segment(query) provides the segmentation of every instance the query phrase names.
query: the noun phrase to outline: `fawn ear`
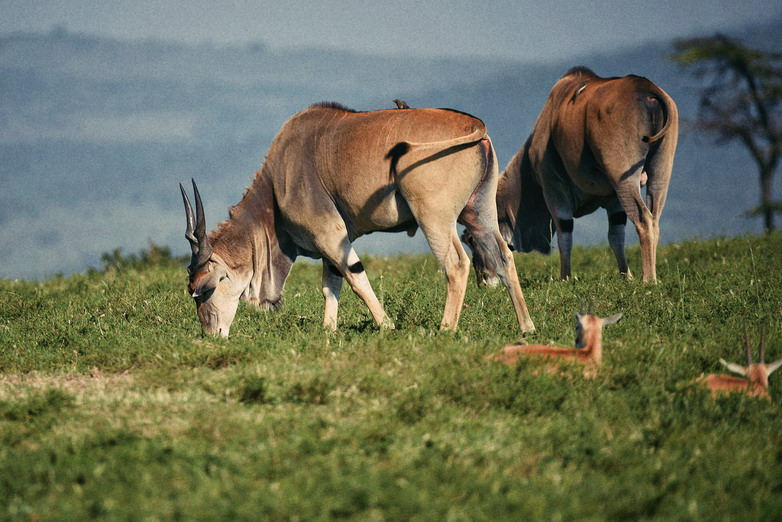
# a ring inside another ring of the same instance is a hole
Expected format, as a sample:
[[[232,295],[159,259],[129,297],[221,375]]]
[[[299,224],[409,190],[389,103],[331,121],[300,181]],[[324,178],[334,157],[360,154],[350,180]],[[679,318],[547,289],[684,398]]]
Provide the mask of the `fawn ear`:
[[[720,357],[719,362],[729,370],[742,376],[746,376],[746,368],[742,366],[738,365],[734,363],[729,363]]]
[[[782,366],[782,358],[772,363],[769,363],[767,366],[768,376],[772,373],[781,366]]]
[[[603,326],[611,325],[617,323],[622,317],[622,315],[623,314],[619,313],[603,319]]]

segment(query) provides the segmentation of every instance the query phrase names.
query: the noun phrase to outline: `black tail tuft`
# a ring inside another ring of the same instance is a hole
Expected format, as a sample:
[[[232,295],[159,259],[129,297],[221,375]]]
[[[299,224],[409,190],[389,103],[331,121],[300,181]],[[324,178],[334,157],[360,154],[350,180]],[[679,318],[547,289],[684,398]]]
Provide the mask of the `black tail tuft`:
[[[386,159],[390,159],[394,160],[399,158],[407,153],[410,149],[410,145],[406,142],[400,142],[391,149],[387,154]]]
[[[391,149],[386,156],[386,159],[390,159],[389,179],[393,180],[396,176],[397,172],[397,165],[400,158],[407,153],[410,149],[410,145],[405,142],[400,142]]]

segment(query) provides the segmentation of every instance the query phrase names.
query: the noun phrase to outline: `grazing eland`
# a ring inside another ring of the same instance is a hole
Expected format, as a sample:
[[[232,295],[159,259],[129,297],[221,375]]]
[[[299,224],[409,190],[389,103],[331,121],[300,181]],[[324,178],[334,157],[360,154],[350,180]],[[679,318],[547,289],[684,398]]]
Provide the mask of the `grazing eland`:
[[[655,84],[644,78],[632,75],[619,78],[601,78],[585,67],[576,67],[567,72],[553,87],[531,135],[500,176],[497,197],[498,214],[503,238],[518,251],[551,253],[552,230],[556,231],[560,257],[560,278],[567,279],[572,274],[570,261],[574,218],[594,212],[599,206],[606,209],[609,224],[608,240],[616,258],[619,272],[632,278],[625,254],[625,227],[628,216],[634,224],[640,241],[644,281],[656,281],[656,251],[659,238],[659,219],[665,203],[678,137],[678,112],[674,100]],[[477,254],[473,256],[478,283],[492,283],[494,275]],[[470,245],[469,232],[462,237]],[[646,198],[640,191],[646,185]]]
[[[553,360],[551,367],[555,370],[559,365],[558,361],[570,361],[584,365],[584,377],[593,378],[596,374],[597,369],[602,363],[602,327],[617,323],[622,317],[622,313],[603,318],[594,315],[594,303],[590,302],[588,313],[584,313],[583,300],[582,302],[580,312],[576,314],[576,334],[575,349],[556,347],[545,345],[527,345],[516,343],[506,345],[498,352],[487,356],[486,360],[495,360],[511,366],[516,364],[522,357],[539,357]]]
[[[444,109],[420,109],[356,112],[331,102],[311,106],[288,120],[275,137],[260,171],[238,205],[231,208],[229,219],[207,237],[202,200],[194,181],[195,215],[185,190],[180,184],[187,218],[186,237],[191,245],[188,293],[194,298],[202,328],[208,333],[228,335],[240,299],[267,308],[280,307],[283,287],[294,261],[298,255],[323,259],[322,290],[325,302],[324,327],[337,328],[338,300],[344,278],[365,304],[378,325],[394,328],[374,292],[351,241],[375,231],[413,231],[420,227],[444,272],[447,284],[447,294],[441,329],[457,328],[469,274],[469,260],[456,231],[457,220],[470,231],[482,254],[506,286],[523,333],[534,330],[518,280],[513,257],[499,231],[495,202],[497,179],[496,155],[482,121],[465,113]]]
[[[771,399],[768,389],[768,379],[771,374],[782,365],[782,358],[770,364],[765,364],[765,346],[764,329],[761,327],[759,346],[759,363],[753,363],[750,345],[749,335],[745,329],[745,347],[747,359],[747,366],[743,366],[733,363],[729,363],[720,357],[719,362],[730,371],[743,377],[736,377],[719,374],[710,374],[697,379],[696,382],[710,390],[713,396],[723,393],[745,393],[750,396]]]

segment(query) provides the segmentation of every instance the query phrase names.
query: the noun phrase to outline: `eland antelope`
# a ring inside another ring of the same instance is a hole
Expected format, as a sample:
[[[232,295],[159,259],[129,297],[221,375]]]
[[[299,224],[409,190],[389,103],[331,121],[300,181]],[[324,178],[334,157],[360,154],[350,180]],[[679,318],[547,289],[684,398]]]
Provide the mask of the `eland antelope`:
[[[606,209],[609,224],[608,239],[615,256],[620,273],[632,278],[625,254],[625,225],[628,216],[634,224],[640,241],[644,282],[656,280],[656,252],[659,236],[659,219],[665,203],[678,136],[678,114],[676,104],[662,89],[647,79],[632,75],[619,78],[601,78],[587,68],[577,67],[570,70],[554,85],[530,136],[500,176],[497,197],[498,215],[503,236],[517,251],[528,252],[535,250],[548,254],[551,250],[552,231],[556,231],[560,257],[560,278],[567,279],[571,274],[570,262],[574,219],[593,212],[600,206]],[[485,265],[479,254],[473,257],[479,283],[492,282],[494,274]],[[469,232],[462,237],[470,245]],[[646,185],[645,199],[640,191]]]
[[[447,285],[445,308],[440,326],[443,330],[457,328],[469,274],[469,259],[460,242],[456,227],[457,220],[469,230],[484,258],[507,287],[522,332],[534,330],[518,280],[513,257],[499,231],[495,202],[497,179],[496,155],[483,121],[462,112],[444,109],[418,109],[357,112],[329,102],[311,106],[288,120],[275,137],[262,166],[239,204],[231,208],[229,219],[207,237],[202,200],[194,181],[195,215],[186,192],[181,186],[187,221],[186,237],[191,244],[188,293],[194,298],[201,325],[206,332],[228,336],[240,299],[267,308],[278,308],[282,302],[282,290],[295,258],[300,255],[322,259],[322,290],[325,302],[324,327],[337,328],[338,300],[344,278],[365,304],[378,325],[394,328],[371,287],[362,264],[351,243],[356,238],[375,231],[413,231],[420,227],[444,272]]]
[[[768,390],[768,379],[771,374],[782,365],[782,358],[770,364],[765,364],[765,344],[764,329],[761,327],[759,346],[759,363],[753,363],[750,346],[749,335],[745,329],[745,347],[747,359],[747,366],[743,366],[733,363],[729,363],[720,357],[719,362],[730,371],[742,376],[738,377],[718,374],[710,374],[697,379],[696,382],[710,390],[713,396],[723,393],[729,393],[736,392],[745,393],[750,396],[771,399]]]
[[[603,318],[594,315],[594,303],[590,302],[589,311],[585,314],[582,300],[580,312],[576,314],[576,334],[575,349],[556,347],[545,345],[527,345],[515,343],[504,346],[499,352],[489,355],[485,359],[499,361],[511,366],[516,364],[522,357],[539,357],[550,359],[554,367],[558,366],[558,361],[572,361],[584,365],[584,376],[588,378],[594,377],[597,369],[602,363],[602,327],[617,323],[622,317],[622,313]]]

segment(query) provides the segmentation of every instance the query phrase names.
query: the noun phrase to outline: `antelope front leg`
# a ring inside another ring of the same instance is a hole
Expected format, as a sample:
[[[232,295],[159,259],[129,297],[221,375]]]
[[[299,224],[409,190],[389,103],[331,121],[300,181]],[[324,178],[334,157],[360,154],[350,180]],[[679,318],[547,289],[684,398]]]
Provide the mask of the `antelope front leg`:
[[[517,318],[519,324],[523,333],[535,332],[535,326],[529,314],[527,306],[519,282],[512,253],[499,232],[496,237],[497,243],[504,261],[504,267],[505,272],[503,282],[512,301]]]
[[[394,324],[387,316],[375,294],[360,260],[347,237],[342,237],[324,241],[322,250],[323,258],[334,270],[330,270],[324,261],[323,282],[323,290],[326,303],[326,309],[324,317],[324,326],[334,328],[336,324],[337,308],[337,298],[339,294],[339,283],[344,278],[359,298],[366,304],[373,318],[378,325],[384,328],[395,329]],[[338,280],[336,272],[340,274]]]
[[[394,323],[390,320],[376,296],[372,288],[363,266],[354,249],[350,246],[347,257],[347,262],[340,268],[343,275],[352,289],[365,304],[369,309],[376,323],[382,328],[395,329]]]
[[[342,286],[343,280],[342,275],[334,265],[324,259],[322,266],[322,290],[325,302],[324,327],[333,331],[337,330],[338,301]]]

